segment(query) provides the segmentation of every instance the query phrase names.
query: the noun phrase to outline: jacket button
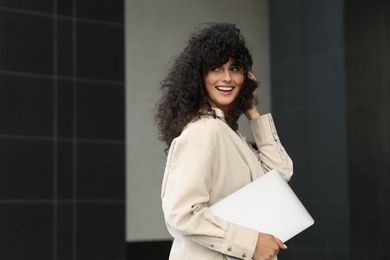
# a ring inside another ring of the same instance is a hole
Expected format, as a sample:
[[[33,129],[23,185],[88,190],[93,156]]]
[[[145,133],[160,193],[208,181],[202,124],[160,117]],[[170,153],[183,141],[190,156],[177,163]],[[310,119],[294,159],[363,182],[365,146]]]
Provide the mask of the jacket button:
[[[232,251],[232,247],[229,247],[228,250],[230,253]]]
[[[213,248],[215,246],[212,244],[210,244],[210,248]]]
[[[243,258],[247,258],[247,254],[245,252],[242,256]]]

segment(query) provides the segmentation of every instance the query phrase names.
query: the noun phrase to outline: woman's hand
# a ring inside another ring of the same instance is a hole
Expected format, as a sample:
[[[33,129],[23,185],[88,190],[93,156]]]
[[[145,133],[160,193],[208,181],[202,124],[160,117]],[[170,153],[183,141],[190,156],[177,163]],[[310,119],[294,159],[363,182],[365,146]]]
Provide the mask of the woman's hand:
[[[278,254],[279,250],[282,249],[287,249],[287,248],[283,243],[283,242],[272,235],[263,233],[259,233],[256,248],[253,257],[254,260],[268,260],[272,257]]]
[[[248,109],[245,113],[246,116],[248,120],[251,120],[256,118],[260,116],[260,114],[257,110],[256,106],[255,102],[256,104],[256,91],[254,91],[253,94],[253,103],[251,107],[251,108]]]

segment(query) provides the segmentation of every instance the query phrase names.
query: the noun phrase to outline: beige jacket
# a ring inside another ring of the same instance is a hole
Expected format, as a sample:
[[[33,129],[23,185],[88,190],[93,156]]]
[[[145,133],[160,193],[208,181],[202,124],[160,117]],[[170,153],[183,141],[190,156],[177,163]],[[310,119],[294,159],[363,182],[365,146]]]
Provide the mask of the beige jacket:
[[[254,252],[258,236],[258,232],[223,220],[212,215],[208,207],[272,169],[277,169],[287,181],[291,178],[293,170],[292,161],[280,143],[271,114],[263,115],[249,122],[259,151],[250,148],[243,137],[238,133],[232,130],[225,122],[223,112],[215,108],[217,119],[210,116],[188,124],[179,137],[172,142],[168,155],[161,193],[163,210],[167,227],[174,239],[169,260],[220,260],[225,259],[224,254],[244,259],[250,259]]]

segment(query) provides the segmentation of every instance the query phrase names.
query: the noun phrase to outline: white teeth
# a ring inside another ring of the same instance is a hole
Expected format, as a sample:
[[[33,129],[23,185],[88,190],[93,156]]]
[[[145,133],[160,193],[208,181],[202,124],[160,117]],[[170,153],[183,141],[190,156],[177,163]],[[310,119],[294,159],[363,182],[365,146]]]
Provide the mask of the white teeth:
[[[229,91],[233,90],[233,87],[217,87],[218,90],[225,91]]]

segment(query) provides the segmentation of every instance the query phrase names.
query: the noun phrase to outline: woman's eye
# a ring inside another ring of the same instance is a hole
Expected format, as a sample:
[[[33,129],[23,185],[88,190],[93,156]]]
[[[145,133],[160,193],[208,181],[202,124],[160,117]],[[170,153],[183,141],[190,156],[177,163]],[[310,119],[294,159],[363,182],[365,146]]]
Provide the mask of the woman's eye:
[[[235,72],[239,72],[241,70],[237,67],[231,67],[231,71]]]

